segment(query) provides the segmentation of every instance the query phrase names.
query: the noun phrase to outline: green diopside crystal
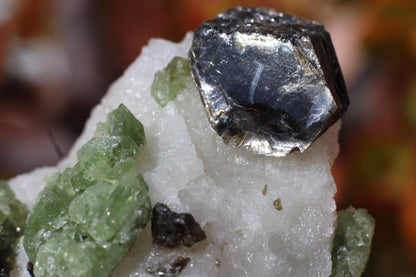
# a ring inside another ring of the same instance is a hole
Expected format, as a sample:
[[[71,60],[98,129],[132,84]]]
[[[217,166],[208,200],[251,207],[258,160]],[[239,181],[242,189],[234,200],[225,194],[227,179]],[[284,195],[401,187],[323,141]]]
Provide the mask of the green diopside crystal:
[[[117,265],[118,261],[114,257],[123,257],[126,252],[126,246],[118,244],[112,244],[106,249],[96,244],[96,242],[90,238],[76,239],[70,238],[64,233],[56,233],[45,243],[38,250],[35,272],[35,276],[89,276],[93,277],[98,276],[108,276],[112,269]]]
[[[107,117],[107,121],[102,123],[97,123],[97,128],[95,134],[97,136],[104,134],[105,135],[117,136],[122,137],[128,137],[132,139],[136,144],[140,152],[146,142],[144,130],[143,126],[125,106],[122,103],[117,109],[109,113]]]
[[[336,277],[360,277],[365,268],[370,252],[372,236],[373,236],[375,223],[374,218],[364,209],[355,209],[351,207],[349,208],[338,212],[338,220],[333,244],[332,255],[332,272],[331,276]]]
[[[123,243],[129,242],[130,236],[127,232],[144,225],[148,222],[143,221],[143,218],[134,218],[133,213],[142,213],[146,214],[146,210],[150,208],[150,205],[143,205],[147,199],[147,190],[146,185],[141,177],[138,178],[135,169],[135,165],[133,160],[129,160],[128,162],[116,164],[112,170],[115,174],[110,172],[107,180],[100,180],[94,185],[89,187],[80,195],[73,200],[69,207],[69,215],[71,220],[78,224],[79,227],[86,232],[98,243],[105,247],[108,240],[117,241]]]
[[[26,206],[17,200],[13,192],[5,181],[0,181],[0,276],[8,276],[9,272],[13,268],[15,257],[15,250],[19,237],[22,236],[25,227],[25,223],[28,212]]]
[[[175,100],[179,92],[185,88],[187,83],[189,83],[191,79],[190,69],[188,64],[188,60],[180,57],[174,57],[165,69],[156,73],[155,78],[151,87],[151,95],[157,102],[163,108],[170,101]]]
[[[151,217],[151,206],[147,187],[141,175],[136,172],[134,159],[144,146],[145,140],[143,126],[123,104],[109,114],[106,122],[98,124],[95,136],[90,140],[77,152],[78,162],[73,168],[68,168],[62,173],[56,173],[51,177],[43,190],[39,195],[27,221],[27,228],[24,239],[24,247],[34,266],[34,272],[37,277],[46,276],[108,276],[131,246]]]

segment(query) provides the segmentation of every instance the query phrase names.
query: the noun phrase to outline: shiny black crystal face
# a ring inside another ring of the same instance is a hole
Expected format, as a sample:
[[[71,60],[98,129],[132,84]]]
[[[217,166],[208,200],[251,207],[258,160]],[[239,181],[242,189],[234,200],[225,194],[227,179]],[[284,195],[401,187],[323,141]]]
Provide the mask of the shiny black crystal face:
[[[195,32],[192,47],[190,51],[190,62],[192,73],[206,110],[210,122],[218,134],[223,137],[225,143],[248,149],[257,154],[272,156],[283,156],[297,149],[302,152],[320,135],[342,115],[349,103],[345,85],[330,37],[321,24],[263,8],[249,8],[239,7],[218,15],[214,20],[204,22]]]

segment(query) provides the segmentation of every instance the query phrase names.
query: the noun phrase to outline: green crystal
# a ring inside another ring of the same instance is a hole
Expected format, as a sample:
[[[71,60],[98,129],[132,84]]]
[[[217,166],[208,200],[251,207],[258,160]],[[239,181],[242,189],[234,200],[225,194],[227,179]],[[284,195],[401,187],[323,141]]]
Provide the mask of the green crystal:
[[[118,176],[114,179],[102,180],[91,186],[73,200],[69,207],[69,211],[70,219],[79,225],[82,230],[86,232],[98,243],[104,245],[110,240],[126,243],[125,238],[130,239],[129,235],[122,232],[124,226],[128,226],[127,231],[137,228],[146,224],[142,218],[140,222],[131,214],[138,213],[146,213],[146,210],[152,208],[142,204],[146,203],[147,195],[147,188],[143,178],[137,177],[134,161],[131,160],[125,163],[119,163],[115,167],[117,171],[122,168],[119,172],[124,172],[123,176]]]
[[[372,236],[373,236],[375,223],[374,218],[364,209],[355,209],[351,207],[349,208],[338,212],[338,217],[337,226],[333,243],[332,256],[332,272],[331,276],[338,277],[360,277],[365,268],[370,252]]]
[[[136,172],[134,160],[145,144],[145,138],[143,126],[123,104],[121,106],[109,114],[106,122],[98,124],[95,136],[84,145],[77,153],[78,163],[72,168],[67,168],[64,172],[54,174],[39,195],[29,216],[23,245],[30,259],[34,264],[35,276],[108,276],[131,246],[150,219],[151,207],[147,186],[141,175]]]
[[[55,184],[63,176],[59,174],[54,174],[50,179],[47,185],[40,193],[29,215],[27,223],[27,228],[25,232],[24,243],[24,247],[28,255],[30,260],[34,263],[36,259],[36,254],[40,246],[46,242],[53,233],[60,232],[62,231],[69,219],[67,212],[69,204],[70,204],[74,197],[69,195],[62,190]],[[71,227],[73,235],[75,233],[75,229]]]
[[[127,108],[122,103],[117,109],[109,113],[107,117],[107,121],[103,123],[98,123],[95,135],[98,136],[102,134],[107,135],[117,136],[124,137],[130,137],[136,144],[140,152],[146,142],[144,130],[143,126]]]
[[[16,255],[15,250],[18,240],[23,234],[26,219],[28,212],[26,206],[17,200],[13,192],[5,181],[0,181],[0,276],[8,276],[9,272],[13,267]]]
[[[81,241],[73,239],[62,233],[57,233],[44,244],[39,249],[37,256],[37,262],[38,266],[35,269],[36,276],[89,276],[93,277],[98,276],[107,276],[118,263],[114,256],[116,255],[123,256],[127,250],[126,246],[116,244],[112,245],[108,250],[96,244],[91,238],[86,238]]]
[[[183,90],[190,81],[191,79],[191,75],[188,60],[181,57],[174,57],[165,69],[156,73],[155,78],[151,87],[151,95],[162,108],[170,101],[175,100],[179,92]]]
[[[88,180],[93,180],[98,178],[110,170],[114,166],[116,162],[125,161],[137,155],[141,149],[140,149],[130,137],[120,136],[115,136],[102,135],[93,138],[80,148],[77,154],[78,159],[81,166],[84,170],[84,177]]]

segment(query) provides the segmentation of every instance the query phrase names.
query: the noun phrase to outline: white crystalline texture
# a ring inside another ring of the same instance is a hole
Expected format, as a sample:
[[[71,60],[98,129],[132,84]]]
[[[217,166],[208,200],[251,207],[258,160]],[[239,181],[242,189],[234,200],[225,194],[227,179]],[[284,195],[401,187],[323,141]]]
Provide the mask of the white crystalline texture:
[[[10,183],[19,198],[30,206],[41,188],[53,171],[74,165],[76,151],[92,136],[97,122],[104,121],[106,114],[123,102],[143,124],[148,142],[137,161],[137,166],[148,184],[152,203],[162,202],[178,213],[191,213],[206,233],[207,239],[194,245],[190,248],[180,247],[173,250],[153,247],[149,225],[133,248],[115,270],[111,276],[151,276],[146,270],[159,268],[181,256],[191,260],[178,276],[329,276],[331,272],[331,251],[334,228],[335,212],[334,196],[336,189],[330,170],[338,150],[337,137],[340,123],[333,126],[304,153],[295,152],[284,158],[265,157],[226,146],[209,124],[199,94],[192,83],[172,101],[162,109],[150,95],[150,89],[155,73],[165,67],[174,56],[186,57],[191,44],[192,34],[188,34],[182,43],[177,44],[159,39],[151,40],[140,56],[112,86],[100,104],[94,109],[84,132],[74,146],[69,156],[55,168],[41,169],[14,179]],[[20,270],[15,270],[13,276],[30,276],[24,269],[27,259],[21,247],[19,257]],[[277,210],[273,204],[279,197],[283,209]]]

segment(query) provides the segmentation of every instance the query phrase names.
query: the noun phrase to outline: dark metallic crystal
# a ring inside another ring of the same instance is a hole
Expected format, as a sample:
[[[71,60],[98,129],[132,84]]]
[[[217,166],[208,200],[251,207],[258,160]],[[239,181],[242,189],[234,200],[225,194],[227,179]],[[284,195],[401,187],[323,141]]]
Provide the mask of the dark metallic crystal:
[[[303,152],[308,146],[343,114],[349,103],[346,88],[330,37],[321,24],[281,13],[268,9],[239,7],[218,15],[214,20],[204,22],[195,32],[192,47],[190,51],[190,63],[192,72],[211,124],[219,135],[223,137],[225,143],[251,150],[255,153],[271,156],[283,156],[297,149]]]
[[[206,239],[205,233],[200,226],[195,220],[191,214],[187,213],[178,214],[170,210],[168,206],[157,202],[153,209],[153,216],[151,222],[151,226],[153,241],[155,244],[169,248],[174,248],[183,245],[189,247],[195,243],[200,241]]]

